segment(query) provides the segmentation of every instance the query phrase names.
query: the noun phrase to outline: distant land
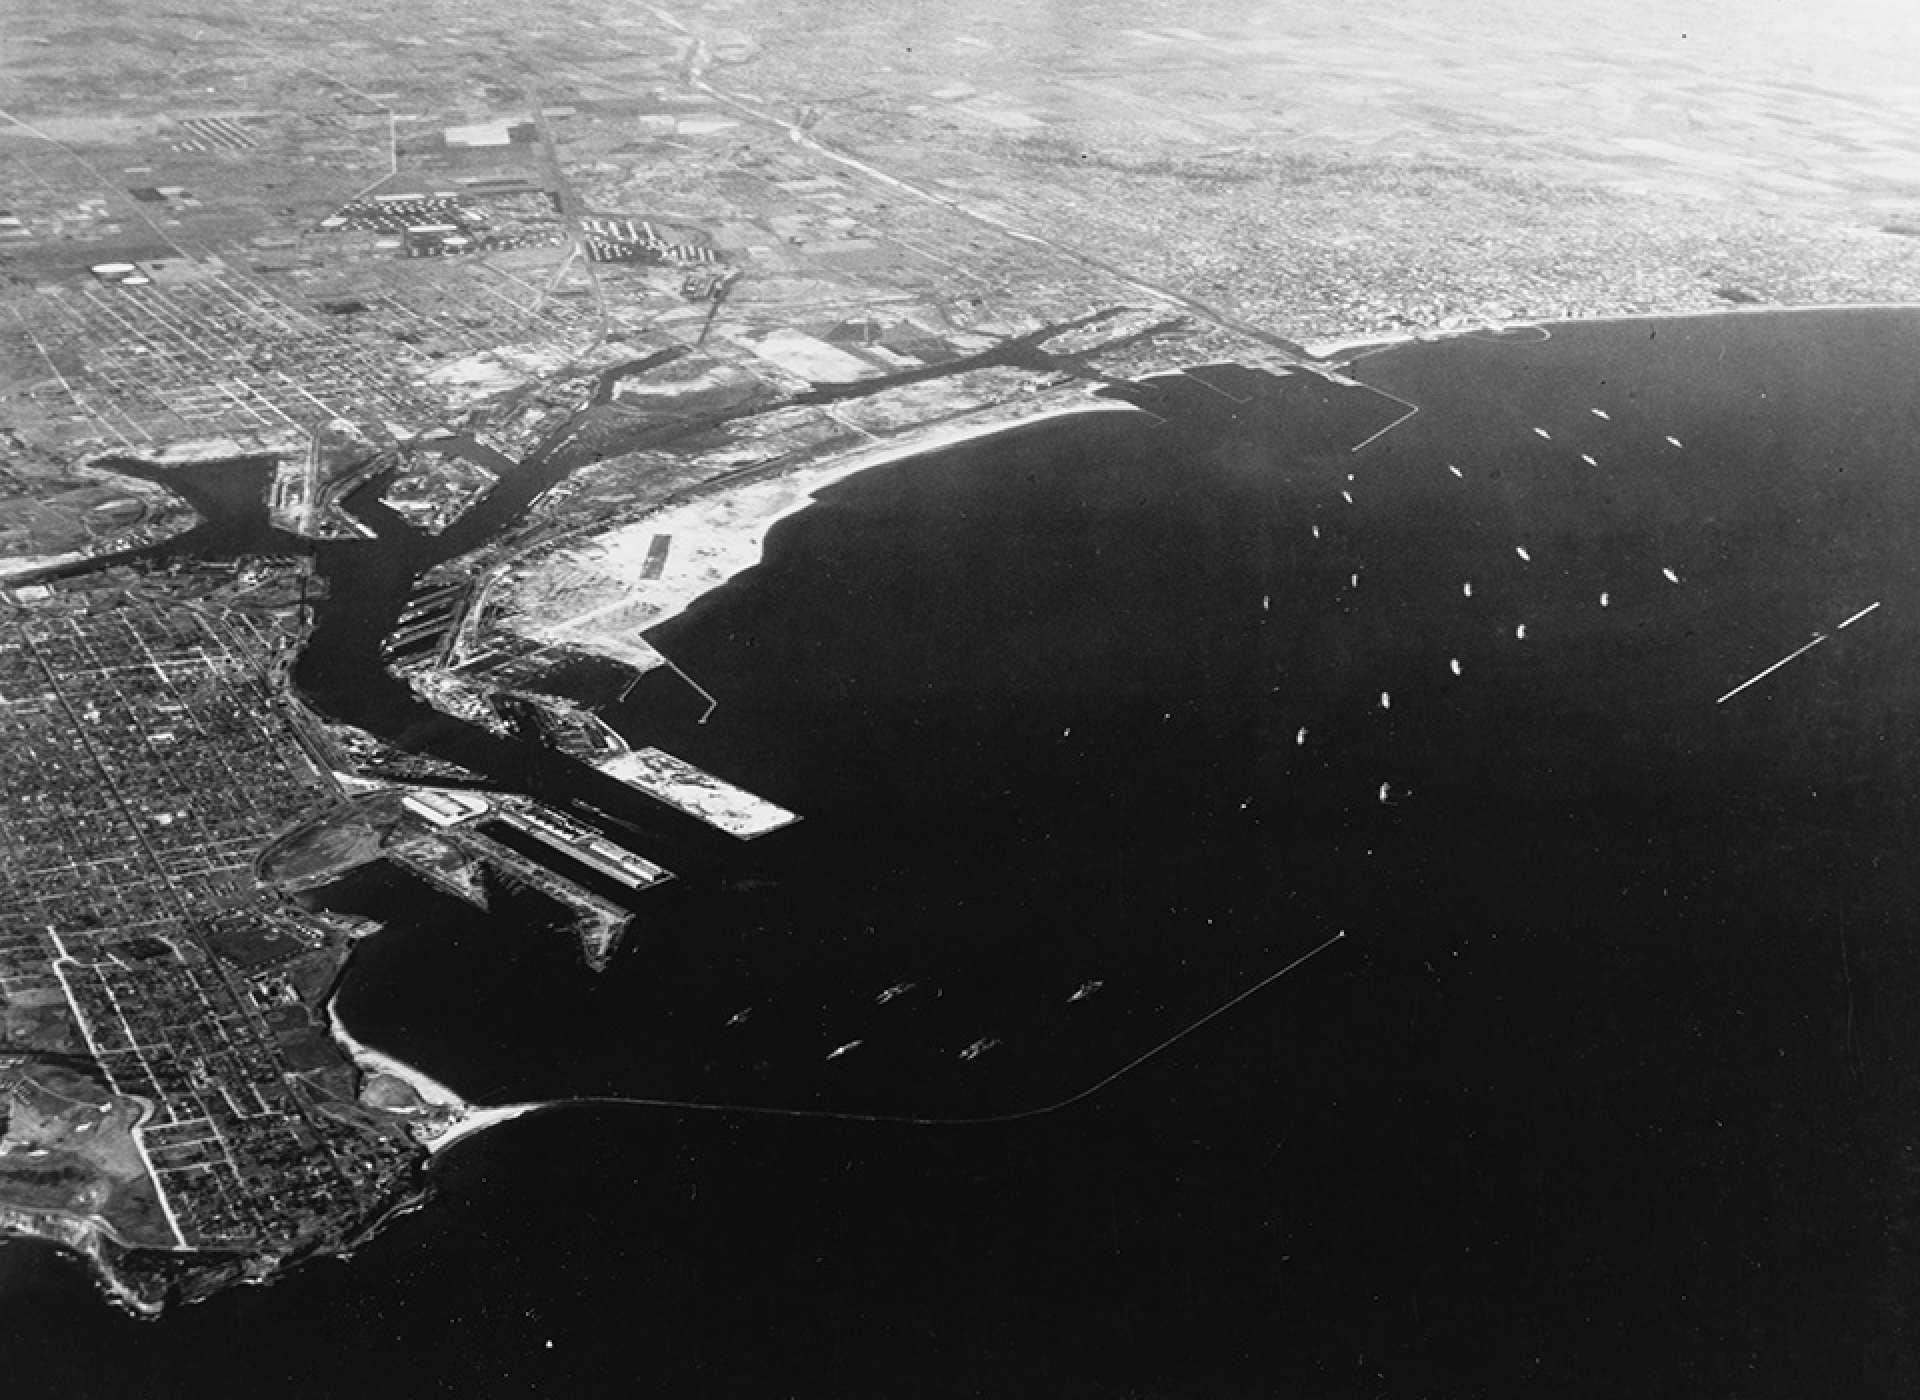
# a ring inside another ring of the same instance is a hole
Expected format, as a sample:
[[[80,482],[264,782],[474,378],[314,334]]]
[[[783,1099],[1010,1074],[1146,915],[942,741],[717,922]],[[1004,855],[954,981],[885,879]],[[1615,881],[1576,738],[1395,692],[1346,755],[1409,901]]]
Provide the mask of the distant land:
[[[1920,20],[1889,12],[1869,31],[1837,10],[1747,27],[1716,8],[1632,4],[1546,26],[1521,5],[1405,6],[1389,17],[1223,4],[942,5],[935,14],[799,0],[661,6],[311,3],[268,12],[219,3],[185,15],[26,0],[10,19],[0,154],[10,172],[0,245],[0,1228],[83,1254],[114,1301],[142,1317],[356,1247],[427,1198],[433,1153],[550,1101],[473,1099],[347,1029],[336,998],[382,911],[343,908],[339,890],[389,875],[471,912],[537,905],[595,975],[616,967],[657,909],[729,885],[742,849],[798,844],[817,817],[778,789],[791,768],[737,769],[619,729],[606,717],[643,685],[690,750],[726,698],[674,646],[774,560],[776,541],[874,475],[1063,431],[1267,435],[1274,451],[1358,511],[1355,477],[1452,410],[1369,377],[1378,362],[1481,340],[1518,354],[1565,331],[1834,307],[1867,318],[1920,302],[1915,90],[1897,54]],[[1180,1003],[1194,1025],[1333,930],[1322,929]],[[1011,1064],[1011,1041],[975,1026],[941,1067]],[[857,1080],[869,1037],[847,1034],[823,1053]],[[1122,990],[1085,968],[1067,977],[1075,1007]],[[1142,1046],[1115,1029],[1090,1058],[1113,1070]],[[1318,720],[1278,728],[1277,752],[1319,742]],[[1406,785],[1386,774],[1361,796],[1392,814]],[[1074,539],[1111,504],[1089,499],[1062,529]],[[1279,569],[1261,591],[1263,614],[1295,581]],[[1332,542],[1338,511],[1288,543]],[[1540,621],[1514,616],[1512,641],[1540,642]],[[1713,522],[1659,519],[1660,542]]]

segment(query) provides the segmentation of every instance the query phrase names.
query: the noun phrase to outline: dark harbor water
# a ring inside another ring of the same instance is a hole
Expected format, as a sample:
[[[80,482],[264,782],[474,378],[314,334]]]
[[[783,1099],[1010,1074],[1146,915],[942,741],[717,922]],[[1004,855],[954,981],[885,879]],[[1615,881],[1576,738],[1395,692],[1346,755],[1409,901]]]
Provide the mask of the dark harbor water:
[[[804,814],[793,829],[740,845],[381,698],[367,660],[422,555],[418,540],[338,546],[334,598],[301,674],[317,701],[604,806],[683,879],[643,898],[629,948],[596,980],[537,898],[502,893],[488,917],[375,871],[337,895],[394,923],[357,952],[341,1003],[356,1032],[485,1101],[605,1094],[922,1117],[996,1116],[1065,1100],[1339,931],[1343,941],[1083,1103],[1009,1124],[915,1127],[640,1108],[566,1107],[478,1137],[441,1161],[439,1198],[357,1254],[139,1326],[105,1312],[79,1269],[32,1245],[0,1245],[9,1370],[35,1394],[280,1395],[1900,1396],[1917,1392],[1915,1190],[1920,1183],[1920,891],[1911,854],[1920,838],[1920,315],[1857,312],[1629,323],[1389,350],[1354,371],[1421,411],[1357,454],[1346,449],[1402,412],[1375,394],[1297,380],[1275,393],[1235,370],[1155,388],[1147,414],[1064,420],[850,478],[774,531],[764,562],[652,637],[720,703],[715,713],[665,670],[602,711],[636,743],[656,743]],[[625,681],[579,667],[580,694],[609,702]],[[1820,633],[1825,639],[1757,684],[1718,700]]]

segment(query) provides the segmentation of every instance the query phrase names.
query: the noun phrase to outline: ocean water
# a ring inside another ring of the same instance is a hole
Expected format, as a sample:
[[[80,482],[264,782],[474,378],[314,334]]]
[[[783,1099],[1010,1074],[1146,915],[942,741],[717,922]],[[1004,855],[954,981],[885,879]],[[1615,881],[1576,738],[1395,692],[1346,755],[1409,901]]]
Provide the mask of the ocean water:
[[[852,477],[775,530],[764,561],[652,637],[720,706],[660,671],[603,713],[636,743],[656,743],[803,814],[800,825],[748,844],[705,838],[598,787],[589,793],[685,878],[639,899],[632,940],[605,975],[588,975],[539,899],[503,894],[485,917],[376,873],[341,894],[394,920],[356,953],[341,1007],[356,1032],[484,1101],[624,1095],[690,1107],[563,1107],[464,1143],[439,1164],[440,1197],[356,1255],[138,1327],[105,1313],[78,1270],[32,1245],[0,1245],[0,1301],[37,1394],[255,1387],[274,1394],[1180,1395],[1895,1395],[1912,1391],[1916,1076],[1915,809],[1920,316],[1812,313],[1552,328],[1550,341],[1463,339],[1371,355],[1353,373],[1420,410],[1357,453],[1347,449],[1404,411],[1373,392],[1217,368],[1140,393],[1148,413],[1065,420]],[[949,1120],[1037,1115],[969,1126],[763,1117],[759,1109]],[[1345,937],[1229,1012],[1150,1053],[1336,933]],[[1151,1058],[1089,1098],[1046,1112],[1145,1054]]]

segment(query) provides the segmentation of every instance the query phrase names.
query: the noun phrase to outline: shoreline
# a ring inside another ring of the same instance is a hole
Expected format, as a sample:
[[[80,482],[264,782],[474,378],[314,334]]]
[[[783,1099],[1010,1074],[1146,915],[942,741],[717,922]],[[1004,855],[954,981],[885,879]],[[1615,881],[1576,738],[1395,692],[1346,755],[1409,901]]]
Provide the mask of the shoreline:
[[[1076,400],[1021,412],[998,404],[985,420],[942,424],[889,437],[821,461],[798,464],[764,477],[714,482],[597,537],[581,541],[529,573],[535,579],[546,569],[555,589],[569,585],[555,565],[564,559],[584,578],[592,596],[562,619],[549,621],[538,598],[526,603],[528,582],[518,584],[510,613],[492,624],[521,639],[606,659],[641,675],[673,663],[653,646],[649,634],[683,615],[702,598],[762,562],[767,537],[778,523],[815,503],[819,492],[850,476],[1056,418],[1091,412],[1139,412],[1143,410],[1089,393]],[[1553,319],[1525,318],[1486,322],[1445,330],[1428,329],[1309,342],[1299,372],[1339,374],[1370,355],[1405,346],[1537,329],[1548,340],[1553,327],[1836,312],[1915,312],[1920,301],[1725,306],[1685,310],[1633,312]],[[676,557],[659,577],[643,577],[644,560],[655,537],[670,537]]]
[[[882,438],[848,452],[735,483],[717,482],[574,548],[583,556],[613,566],[600,572],[622,592],[619,601],[581,616],[641,607],[649,616],[633,633],[646,655],[606,648],[594,634],[575,631],[579,620],[523,628],[524,616],[496,623],[521,636],[541,636],[626,665],[638,674],[673,663],[649,645],[647,634],[684,614],[695,602],[762,562],[767,538],[778,523],[816,504],[818,493],[855,475],[1052,420],[1087,413],[1143,411],[1133,405],[1084,392],[1071,402],[997,406],[980,419],[943,423]],[[1365,355],[1397,347],[1529,329],[1723,317],[1838,312],[1917,312],[1917,302],[1862,302],[1776,306],[1738,305],[1683,311],[1653,311],[1549,320],[1519,319],[1306,345],[1317,360],[1300,366],[1308,374],[1340,370]],[[428,1109],[446,1115],[436,1132],[426,1120],[414,1123],[414,1134],[431,1157],[488,1128],[570,1101],[534,1102],[493,1106],[471,1104],[452,1088],[399,1059],[355,1039],[339,1018],[336,993],[327,1003],[331,1035],[365,1075],[384,1074],[407,1085]],[[705,568],[670,578],[641,579],[637,564],[661,526],[670,526],[677,548],[690,539],[696,551],[704,551]],[[1186,369],[1159,371],[1178,376]]]
[[[947,424],[878,441],[852,452],[661,507],[611,533],[609,539],[636,533],[649,540],[662,518],[684,513],[682,519],[724,555],[698,577],[678,579],[655,600],[658,610],[645,626],[647,631],[678,616],[700,598],[761,561],[767,536],[777,523],[815,504],[815,493],[854,475],[1053,419],[1087,413],[1140,413],[1132,404],[1087,396],[1084,400],[996,416],[988,420]],[[384,1075],[407,1085],[428,1110],[444,1117],[437,1123],[423,1117],[413,1124],[414,1137],[432,1158],[485,1130],[572,1101],[532,1102],[492,1106],[472,1104],[451,1087],[398,1058],[357,1039],[340,1019],[337,990],[326,1002],[330,1035],[364,1076]],[[647,666],[631,655],[614,658],[640,672],[671,663],[656,651]],[[743,497],[760,508],[739,510]],[[577,639],[572,644],[593,651]]]
[[[447,1117],[415,1121],[414,1136],[431,1158],[469,1136],[549,1106],[538,1102],[495,1106],[473,1105],[448,1086],[403,1061],[358,1040],[346,1028],[337,1011],[337,993],[327,1001],[330,1034],[365,1076],[383,1075],[406,1084],[427,1108]]]
[[[592,579],[593,601],[563,620],[542,619],[540,603],[516,604],[518,611],[494,624],[521,638],[592,654],[626,666],[639,675],[672,662],[652,647],[648,633],[680,616],[703,597],[762,562],[767,537],[778,523],[816,504],[818,493],[852,476],[1055,419],[1089,413],[1139,413],[1137,406],[1089,395],[1079,400],[964,422],[949,422],[875,441],[850,451],[743,481],[719,483],[651,511],[600,536],[575,544],[543,567],[557,572],[562,560]],[[663,535],[673,541],[673,560],[656,578],[642,576],[652,542]]]
[[[345,1027],[339,1016],[336,993],[327,1002],[330,1031],[333,1038],[361,1070],[369,1074],[383,1074],[405,1083],[426,1105],[466,1112],[472,1107],[452,1089],[402,1061],[357,1040]]]
[[[1851,302],[1772,305],[1762,304],[1731,304],[1714,308],[1667,311],[1627,312],[1582,317],[1530,318],[1480,322],[1450,329],[1428,329],[1304,342],[1303,346],[1319,365],[1336,367],[1360,356],[1409,344],[1437,342],[1487,333],[1560,326],[1577,326],[1738,316],[1782,315],[1829,312],[1920,311],[1920,302]]]
[[[137,1292],[119,1275],[106,1255],[109,1247],[129,1248],[104,1221],[74,1216],[61,1212],[34,1211],[19,1207],[0,1206],[0,1240],[15,1239],[37,1242],[76,1258],[111,1302],[144,1321],[159,1317],[165,1303]]]
[[[458,1119],[424,1144],[431,1158],[435,1158],[458,1143],[487,1130],[528,1115],[554,1107],[554,1103],[530,1102],[503,1106],[470,1108]]]

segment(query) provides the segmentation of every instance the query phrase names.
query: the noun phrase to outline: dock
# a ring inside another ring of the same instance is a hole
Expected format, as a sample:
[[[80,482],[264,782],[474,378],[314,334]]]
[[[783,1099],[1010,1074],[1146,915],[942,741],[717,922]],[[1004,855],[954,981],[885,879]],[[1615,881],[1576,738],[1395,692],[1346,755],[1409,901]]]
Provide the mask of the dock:
[[[624,753],[593,765],[599,771],[659,801],[739,839],[752,839],[800,820],[798,815],[768,800],[713,775],[662,750],[650,747]]]
[[[618,845],[594,829],[552,810],[526,801],[503,803],[497,810],[498,818],[529,836],[630,889],[643,889],[672,878],[671,872]]]

